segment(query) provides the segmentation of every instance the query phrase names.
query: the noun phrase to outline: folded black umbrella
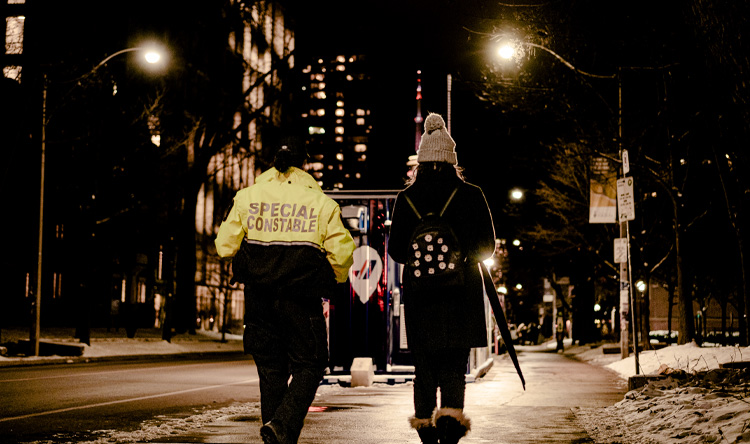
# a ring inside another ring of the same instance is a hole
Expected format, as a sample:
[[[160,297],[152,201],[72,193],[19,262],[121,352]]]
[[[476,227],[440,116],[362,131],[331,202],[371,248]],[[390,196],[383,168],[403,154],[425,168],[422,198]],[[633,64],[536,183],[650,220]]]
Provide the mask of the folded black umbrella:
[[[483,263],[479,261],[482,271],[482,275],[486,293],[493,311],[496,322],[500,331],[501,336],[506,345],[508,353],[514,365],[521,380],[523,387],[525,391],[525,382],[516,353],[511,335],[500,300],[489,272]]]

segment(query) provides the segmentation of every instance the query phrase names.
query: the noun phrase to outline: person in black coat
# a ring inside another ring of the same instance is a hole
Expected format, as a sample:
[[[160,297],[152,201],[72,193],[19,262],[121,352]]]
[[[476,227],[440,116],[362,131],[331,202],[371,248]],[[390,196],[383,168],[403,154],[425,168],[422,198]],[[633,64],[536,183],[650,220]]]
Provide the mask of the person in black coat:
[[[487,346],[487,338],[482,277],[478,262],[492,256],[495,246],[494,228],[491,214],[482,190],[478,187],[464,181],[456,160],[455,143],[445,128],[445,123],[439,114],[430,114],[425,121],[425,129],[418,153],[418,163],[408,187],[398,194],[394,208],[388,244],[389,254],[397,263],[406,264],[410,259],[411,237],[420,220],[404,197],[409,198],[422,215],[431,212],[439,213],[452,193],[457,190],[443,216],[454,232],[466,257],[464,264],[464,281],[462,285],[446,286],[430,291],[414,288],[415,277],[405,271],[403,277],[403,297],[407,338],[415,366],[414,394],[415,414],[409,419],[412,427],[416,429],[423,443],[444,444],[457,443],[470,429],[470,421],[464,413],[465,376],[471,348]],[[442,401],[437,405],[437,390],[439,386]]]

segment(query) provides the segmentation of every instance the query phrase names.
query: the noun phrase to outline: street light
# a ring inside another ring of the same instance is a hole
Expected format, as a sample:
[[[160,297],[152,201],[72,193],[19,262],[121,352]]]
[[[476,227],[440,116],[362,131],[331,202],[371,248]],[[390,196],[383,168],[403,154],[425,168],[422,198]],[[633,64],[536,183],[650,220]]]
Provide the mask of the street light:
[[[501,45],[499,49],[498,50],[498,55],[502,58],[508,60],[512,58],[515,54],[515,49],[510,43],[506,43],[502,45]]]
[[[636,283],[636,287],[638,291],[642,293],[645,292],[646,288],[646,283],[642,280],[638,280]]]
[[[155,66],[165,58],[165,51],[154,44],[148,44],[140,46],[123,49],[111,54],[100,62],[86,75],[90,75],[113,58],[122,54],[130,52],[143,52],[143,60],[149,65]]]
[[[582,70],[576,67],[554,51],[542,45],[531,42],[514,40],[512,41],[506,41],[502,42],[497,51],[500,57],[506,60],[510,60],[520,56],[523,52],[520,47],[523,46],[540,49],[552,55],[567,67],[572,70],[578,73],[589,77],[605,79],[613,79],[617,78],[617,74],[607,75],[602,75],[590,73]]]
[[[38,357],[40,335],[42,274],[43,252],[44,204],[46,149],[46,132],[48,120],[47,115],[47,100],[48,78],[45,72],[43,76],[42,93],[42,124],[40,142],[41,146],[40,167],[40,186],[39,209],[38,238],[38,255],[35,298],[34,303],[34,314],[30,331],[30,343],[33,348],[33,355]],[[140,46],[120,50],[110,55],[97,64],[92,70],[77,80],[81,80],[91,75],[99,68],[118,55],[130,52],[144,51],[144,60],[151,65],[155,65],[163,59],[162,52],[153,46]]]
[[[581,70],[551,49],[539,44],[517,40],[503,40],[497,54],[508,61],[524,51],[518,50],[521,46],[525,46],[542,50],[550,54],[567,67],[575,72],[588,77],[602,79],[616,79],[618,84],[618,110],[617,115],[619,152],[619,156],[623,161],[623,177],[628,173],[627,158],[627,151],[622,148],[622,92],[621,69],[616,74],[606,75],[594,74]],[[620,271],[621,293],[621,299],[626,298],[630,303],[634,338],[636,333],[636,319],[632,309],[634,300],[630,286],[632,279],[632,272],[630,264],[629,219],[619,220],[620,230],[620,237],[625,239],[627,247],[627,262],[620,263]],[[629,349],[627,342],[627,317],[622,324],[621,345],[621,353],[623,358],[627,357]],[[636,375],[639,371],[639,361],[637,343],[634,339]]]
[[[524,196],[524,191],[518,188],[515,188],[510,191],[510,196],[513,201],[517,201],[517,202],[522,200]]]

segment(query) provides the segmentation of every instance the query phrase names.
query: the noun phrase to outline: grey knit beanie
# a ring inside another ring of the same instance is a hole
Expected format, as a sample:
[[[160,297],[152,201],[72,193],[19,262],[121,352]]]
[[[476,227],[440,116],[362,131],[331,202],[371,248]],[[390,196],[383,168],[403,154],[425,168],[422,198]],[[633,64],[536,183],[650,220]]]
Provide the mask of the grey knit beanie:
[[[455,149],[456,144],[446,129],[444,119],[438,114],[431,112],[425,120],[424,125],[425,132],[422,136],[419,147],[417,160],[419,163],[428,162],[445,162],[454,165],[458,164]]]

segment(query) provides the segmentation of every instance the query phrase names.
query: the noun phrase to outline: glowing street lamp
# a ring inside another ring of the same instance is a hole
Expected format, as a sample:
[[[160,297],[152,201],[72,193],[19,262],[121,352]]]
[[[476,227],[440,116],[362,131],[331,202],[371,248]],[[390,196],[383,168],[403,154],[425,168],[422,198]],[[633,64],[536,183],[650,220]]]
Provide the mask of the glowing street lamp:
[[[515,54],[515,49],[511,44],[507,43],[506,43],[502,45],[501,45],[498,50],[498,55],[502,58],[507,60],[512,59]]]
[[[162,56],[159,52],[153,51],[149,51],[144,54],[144,57],[147,63],[152,64],[158,63],[161,60]]]
[[[39,350],[41,311],[40,312],[42,282],[44,207],[44,198],[46,151],[47,105],[47,93],[48,81],[47,74],[43,73],[42,106],[42,124],[40,142],[41,146],[40,175],[39,219],[38,228],[38,255],[36,287],[34,305],[34,314],[32,318],[32,327],[30,331],[30,343],[33,348],[33,356],[39,356]],[[123,49],[110,55],[97,64],[91,71],[77,79],[79,82],[85,78],[92,75],[96,70],[113,58],[124,53],[140,51],[144,52],[144,60],[150,65],[157,65],[164,57],[164,51],[160,51],[153,46],[149,45]]]
[[[577,67],[551,49],[536,43],[517,40],[513,40],[512,42],[508,41],[502,43],[498,48],[497,52],[498,56],[505,60],[510,60],[524,55],[523,46],[540,49],[550,54],[570,69],[578,73],[589,77],[605,79],[616,79],[618,74],[608,75],[602,75],[590,73],[582,70]]]
[[[513,201],[520,201],[522,200],[524,196],[524,192],[520,189],[519,188],[515,188],[510,191],[510,196]]]
[[[522,46],[543,50],[553,56],[567,67],[579,74],[592,78],[617,80],[618,92],[618,106],[617,121],[620,158],[623,158],[622,135],[622,84],[619,69],[617,74],[603,75],[589,73],[578,68],[551,49],[535,43],[517,40],[513,40],[514,46],[509,43],[502,44],[498,52],[499,56],[506,60],[516,57],[516,53],[521,53]],[[632,291],[628,283],[632,282],[632,270],[629,261],[620,265],[620,282],[630,302],[630,307],[634,306]],[[627,322],[622,322],[621,326],[622,330],[621,339],[621,349],[622,357],[626,358],[629,352],[627,328]],[[629,220],[619,221],[621,238],[629,239]],[[637,340],[634,344],[636,375],[639,374],[639,361]],[[634,310],[631,310],[633,332],[635,338],[636,322]],[[623,176],[627,175],[627,171],[623,166]],[[631,245],[627,241],[628,253]],[[513,51],[509,50],[506,46],[513,47]]]
[[[638,280],[636,283],[636,287],[638,291],[642,293],[645,292],[646,288],[646,283],[642,280]]]

